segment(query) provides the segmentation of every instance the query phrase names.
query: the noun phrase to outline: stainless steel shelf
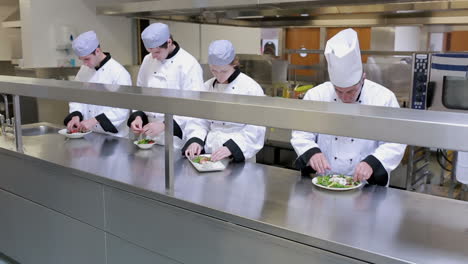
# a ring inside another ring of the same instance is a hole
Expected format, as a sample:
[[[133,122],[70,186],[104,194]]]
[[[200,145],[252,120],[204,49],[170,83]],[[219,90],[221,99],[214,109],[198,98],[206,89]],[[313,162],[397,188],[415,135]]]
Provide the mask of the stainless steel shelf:
[[[468,142],[466,138],[468,131],[468,114],[458,113],[401,109],[353,104],[342,104],[323,102],[318,102],[276,98],[174,90],[126,86],[96,84],[6,76],[0,76],[0,93],[14,94],[35,97],[78,102],[150,111],[217,120],[261,125],[271,127],[309,131],[327,134],[385,141],[429,147],[468,151]]]

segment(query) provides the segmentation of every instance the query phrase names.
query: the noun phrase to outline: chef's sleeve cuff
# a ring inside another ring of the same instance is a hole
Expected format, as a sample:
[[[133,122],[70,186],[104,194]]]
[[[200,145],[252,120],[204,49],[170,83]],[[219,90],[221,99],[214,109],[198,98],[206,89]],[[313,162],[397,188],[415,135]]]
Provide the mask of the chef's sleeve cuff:
[[[309,149],[296,159],[295,163],[295,167],[298,169],[302,170],[307,167],[307,164],[312,156],[318,153],[322,153],[321,152],[320,148],[316,147]]]
[[[183,139],[183,132],[178,123],[174,120],[173,121],[173,135],[181,139]]]
[[[95,117],[103,129],[104,131],[112,133],[118,133],[118,131],[116,128],[104,113],[101,113]]]
[[[136,119],[136,117],[140,116],[143,122],[143,126],[149,123],[149,121],[147,115],[142,111],[136,111],[131,114],[127,122],[127,126],[130,127],[132,122]]]
[[[195,137],[193,137],[187,141],[183,147],[181,151],[182,153],[182,155],[184,155],[187,148],[193,143],[198,143],[203,148],[205,143],[204,142],[204,141],[199,138]],[[203,149],[202,152],[204,151]]]
[[[369,184],[384,186],[386,186],[388,182],[388,174],[386,170],[383,166],[381,162],[374,156],[373,155],[369,155],[362,161],[365,162],[373,169],[373,173],[369,179],[367,180]]]
[[[223,146],[227,147],[230,151],[234,162],[242,162],[246,160],[242,151],[239,147],[235,142],[234,140],[230,139],[224,143]]]
[[[73,117],[78,116],[81,123],[82,119],[83,121],[83,116],[81,112],[77,111],[75,111],[71,113],[66,116],[64,120],[64,125],[67,126],[69,122],[70,122]]]

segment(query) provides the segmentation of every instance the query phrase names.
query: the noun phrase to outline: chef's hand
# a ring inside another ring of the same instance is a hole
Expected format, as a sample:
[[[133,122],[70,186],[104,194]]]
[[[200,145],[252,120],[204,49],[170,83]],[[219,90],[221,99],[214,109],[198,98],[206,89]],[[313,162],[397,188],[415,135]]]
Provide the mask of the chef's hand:
[[[81,122],[79,128],[80,132],[86,132],[91,130],[94,126],[98,124],[98,120],[97,122],[96,118],[92,118],[92,119],[85,120]]]
[[[137,116],[131,124],[130,129],[131,127],[132,132],[136,134],[141,134],[143,131],[143,122],[140,116]]]
[[[316,153],[310,158],[309,163],[311,167],[315,170],[317,174],[325,174],[326,170],[331,170],[331,167],[324,154],[322,153]]]
[[[165,127],[164,123],[160,122],[154,122],[146,124],[143,128],[143,133],[150,137],[154,137],[158,135],[164,131]]]
[[[71,132],[72,130],[77,129],[79,128],[80,124],[80,120],[78,116],[74,116],[68,123],[67,126],[67,131]]]
[[[370,166],[370,165],[365,162],[360,162],[356,167],[353,179],[355,181],[359,181],[368,180],[371,176],[373,174],[373,170]]]
[[[231,151],[226,147],[224,146],[215,151],[211,156],[211,161],[215,162],[223,159],[228,157],[232,155]]]
[[[195,142],[193,143],[191,143],[185,151],[185,156],[190,159],[192,159],[196,156],[200,155],[201,152],[203,148],[201,145]]]

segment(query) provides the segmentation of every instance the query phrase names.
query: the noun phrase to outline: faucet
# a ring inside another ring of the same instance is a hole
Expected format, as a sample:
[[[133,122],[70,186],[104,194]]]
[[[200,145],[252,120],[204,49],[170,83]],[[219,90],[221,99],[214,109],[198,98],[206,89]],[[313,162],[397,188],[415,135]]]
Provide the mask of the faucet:
[[[8,98],[6,94],[1,94],[1,95],[3,98],[5,109],[5,115],[4,117],[1,113],[0,116],[0,125],[3,136],[4,134],[5,136],[8,131],[7,132],[7,128],[11,128],[11,133],[15,134],[14,133],[14,117],[10,117],[9,109],[9,105]]]
[[[4,102],[5,110],[6,119],[9,123],[10,116],[9,111],[9,105],[8,98],[6,94],[1,94],[3,98]]]

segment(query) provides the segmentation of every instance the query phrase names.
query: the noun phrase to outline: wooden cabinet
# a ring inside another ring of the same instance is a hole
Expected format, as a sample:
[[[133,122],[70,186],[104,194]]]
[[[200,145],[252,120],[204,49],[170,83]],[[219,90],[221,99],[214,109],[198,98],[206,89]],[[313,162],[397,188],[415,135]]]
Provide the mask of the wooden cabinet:
[[[320,28],[291,28],[286,30],[286,49],[320,49]],[[318,64],[320,61],[319,54],[303,54],[307,56],[302,56],[299,54],[291,54],[291,59],[290,63],[294,65],[311,65]],[[311,70],[295,70],[295,74],[300,75],[313,75],[315,71]]]
[[[455,52],[468,51],[468,31],[452,31],[454,32],[449,32],[445,33],[444,38],[444,51],[448,51],[448,52],[452,51]]]

